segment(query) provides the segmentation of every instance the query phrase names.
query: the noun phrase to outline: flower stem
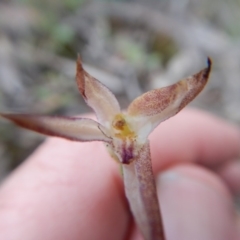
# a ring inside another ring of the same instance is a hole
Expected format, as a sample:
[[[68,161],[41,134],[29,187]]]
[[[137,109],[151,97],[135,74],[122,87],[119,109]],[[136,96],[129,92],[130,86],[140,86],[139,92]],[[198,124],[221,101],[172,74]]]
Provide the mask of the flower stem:
[[[151,163],[151,159],[149,143],[148,142],[140,149],[138,156],[132,163],[128,164],[123,164],[123,174],[124,178],[125,192],[129,202],[131,210],[133,214],[139,229],[142,233],[145,239],[146,240],[165,240],[161,215],[158,200],[156,188],[155,181],[153,174]]]

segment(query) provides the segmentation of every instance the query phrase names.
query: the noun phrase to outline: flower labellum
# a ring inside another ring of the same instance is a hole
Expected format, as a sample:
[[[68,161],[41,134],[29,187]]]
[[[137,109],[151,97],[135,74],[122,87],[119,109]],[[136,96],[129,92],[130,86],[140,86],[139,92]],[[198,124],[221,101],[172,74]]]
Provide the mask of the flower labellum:
[[[112,157],[122,164],[125,192],[133,215],[139,229],[146,240],[165,240],[155,183],[151,163],[151,158],[149,144],[147,137],[159,123],[175,115],[198,95],[207,83],[211,69],[211,61],[209,58],[207,67],[196,74],[180,81],[170,86],[159,89],[152,90],[133,100],[126,111],[121,111],[119,104],[115,97],[110,90],[96,79],[90,75],[83,69],[80,57],[78,57],[76,79],[79,90],[87,104],[95,111],[98,121],[84,118],[74,117],[59,117],[24,114],[0,113],[0,116],[12,121],[16,124],[22,127],[47,135],[60,137],[75,141],[103,141]]]

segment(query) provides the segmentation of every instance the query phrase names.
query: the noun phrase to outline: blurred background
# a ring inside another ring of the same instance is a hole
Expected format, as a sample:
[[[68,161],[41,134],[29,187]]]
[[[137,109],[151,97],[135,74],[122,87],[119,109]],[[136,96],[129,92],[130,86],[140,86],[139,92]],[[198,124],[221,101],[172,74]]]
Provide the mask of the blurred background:
[[[82,56],[87,71],[107,85],[118,98],[123,108],[127,107],[128,103],[137,96],[150,89],[166,86],[198,71],[206,66],[207,55],[213,59],[213,68],[209,84],[201,95],[191,105],[207,110],[239,125],[240,121],[240,0],[201,0],[152,0],[148,1],[140,0],[110,0],[106,1],[68,0],[0,0],[0,111],[9,111],[56,115],[75,115],[91,111],[86,105],[78,92],[75,81],[75,63],[78,52]],[[4,178],[7,174],[30,154],[45,139],[41,135],[16,127],[9,123],[1,120],[0,125],[0,179]]]

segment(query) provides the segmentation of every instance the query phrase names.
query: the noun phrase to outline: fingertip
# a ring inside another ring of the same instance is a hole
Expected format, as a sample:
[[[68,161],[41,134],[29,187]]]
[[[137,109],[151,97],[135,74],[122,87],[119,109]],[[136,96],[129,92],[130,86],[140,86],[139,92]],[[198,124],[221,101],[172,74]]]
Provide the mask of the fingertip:
[[[214,175],[195,166],[184,165],[182,166],[177,166],[162,173],[157,179],[159,199],[162,212],[166,236],[166,238],[172,240],[176,239],[195,240],[216,240],[237,239],[237,226],[233,202],[225,186]]]
[[[203,164],[203,165],[212,167],[229,159],[233,159],[240,155],[240,132],[239,128],[206,112],[194,109],[185,109],[175,116],[168,120],[160,124],[150,136],[151,149],[152,153],[154,169],[157,171],[166,168],[170,165],[181,162],[195,162]]]

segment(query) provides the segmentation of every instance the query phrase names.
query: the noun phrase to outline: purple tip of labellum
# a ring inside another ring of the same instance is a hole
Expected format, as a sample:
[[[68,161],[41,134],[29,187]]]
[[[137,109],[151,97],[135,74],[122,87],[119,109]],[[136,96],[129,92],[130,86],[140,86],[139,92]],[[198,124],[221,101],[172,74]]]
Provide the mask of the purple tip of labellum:
[[[205,76],[207,79],[211,71],[212,65],[212,61],[210,57],[208,57],[207,60],[207,68],[204,76]]]
[[[207,60],[207,67],[210,68],[211,68],[212,64],[212,61],[210,57],[208,57]]]

